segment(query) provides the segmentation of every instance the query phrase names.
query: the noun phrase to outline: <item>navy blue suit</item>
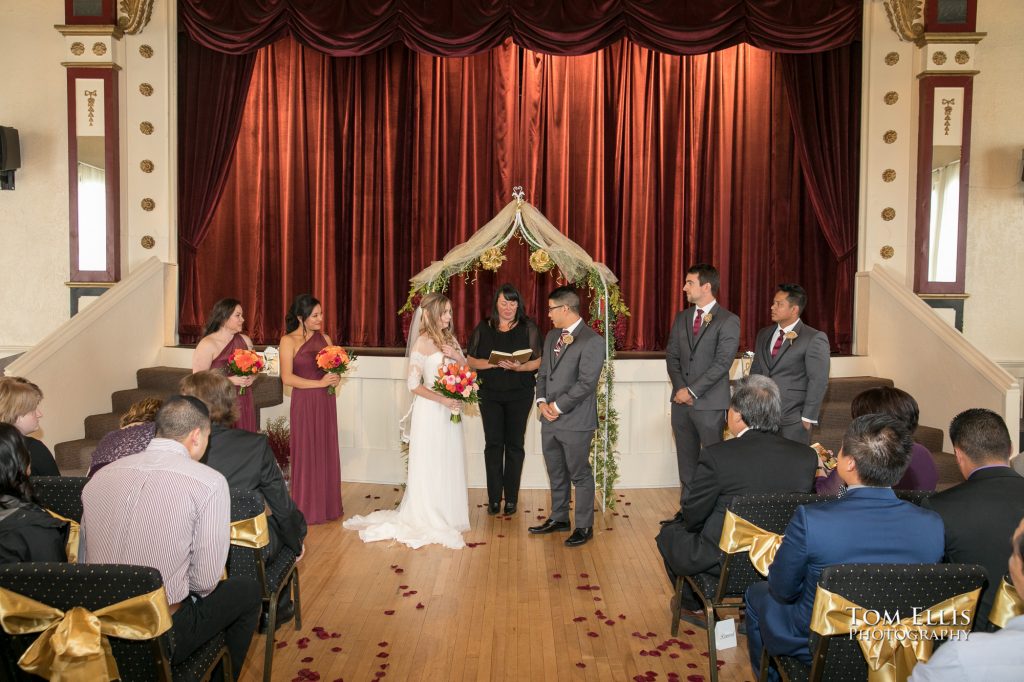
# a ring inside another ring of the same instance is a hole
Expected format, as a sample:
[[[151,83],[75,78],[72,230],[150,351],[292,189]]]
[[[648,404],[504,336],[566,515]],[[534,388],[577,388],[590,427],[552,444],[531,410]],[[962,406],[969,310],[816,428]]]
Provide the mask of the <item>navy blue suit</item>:
[[[756,674],[759,664],[762,640],[770,654],[796,657],[810,665],[809,627],[817,584],[821,572],[826,566],[845,563],[939,563],[944,552],[944,525],[938,514],[898,499],[891,488],[854,488],[838,499],[799,507],[787,527],[783,542],[770,568],[768,579],[749,588],[746,595],[748,642],[752,664]]]

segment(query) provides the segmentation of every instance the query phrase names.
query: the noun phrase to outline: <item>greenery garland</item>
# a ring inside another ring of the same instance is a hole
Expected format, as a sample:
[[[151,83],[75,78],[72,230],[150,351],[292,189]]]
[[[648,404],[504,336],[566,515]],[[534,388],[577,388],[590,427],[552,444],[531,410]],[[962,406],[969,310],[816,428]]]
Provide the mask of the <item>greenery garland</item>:
[[[618,283],[603,283],[597,269],[589,268],[574,284],[578,288],[587,287],[591,292],[588,324],[603,337],[607,346],[607,360],[602,370],[597,391],[598,428],[595,432],[591,450],[591,463],[595,473],[596,487],[604,497],[606,509],[616,509],[615,483],[619,480],[618,464],[619,415],[614,406],[614,366],[615,350],[625,330],[625,318],[631,314],[622,298]],[[460,267],[445,268],[427,285],[410,287],[405,305],[397,312],[411,321],[412,312],[426,293],[447,291],[451,277],[473,275],[474,282],[477,270],[481,268],[496,272],[505,258],[502,247],[489,247],[480,258]],[[552,266],[550,258],[544,250],[531,247],[530,265],[538,273],[548,272]],[[605,419],[607,420],[608,442],[607,454],[603,451]],[[607,298],[600,295],[607,286]],[[607,330],[605,318],[605,304],[607,304]]]

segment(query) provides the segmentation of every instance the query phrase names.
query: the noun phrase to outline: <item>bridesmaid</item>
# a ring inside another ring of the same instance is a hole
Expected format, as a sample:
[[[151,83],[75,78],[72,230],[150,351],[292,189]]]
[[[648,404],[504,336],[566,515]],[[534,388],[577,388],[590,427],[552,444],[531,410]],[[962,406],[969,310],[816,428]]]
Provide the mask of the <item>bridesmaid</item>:
[[[193,356],[192,372],[225,368],[232,352],[237,349],[253,349],[253,343],[249,337],[241,333],[244,326],[244,318],[241,304],[237,299],[227,298],[217,301],[214,305],[205,329],[204,336],[197,345]],[[252,390],[237,395],[238,420],[233,427],[254,432],[259,432]],[[251,387],[256,380],[255,376],[237,376],[227,373],[228,380],[239,389]]]
[[[336,398],[327,392],[328,387],[337,386],[341,378],[336,374],[323,372],[316,365],[317,352],[332,342],[322,331],[323,316],[321,303],[309,294],[301,294],[295,298],[286,316],[286,334],[280,340],[280,372],[282,383],[292,388],[290,413],[292,476],[292,496],[309,524],[318,524],[333,520],[342,515]]]

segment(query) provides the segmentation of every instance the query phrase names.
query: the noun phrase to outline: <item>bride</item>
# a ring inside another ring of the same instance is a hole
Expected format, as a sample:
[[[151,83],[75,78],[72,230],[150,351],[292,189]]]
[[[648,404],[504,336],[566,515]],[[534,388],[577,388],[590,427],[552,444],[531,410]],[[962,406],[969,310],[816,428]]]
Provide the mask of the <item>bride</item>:
[[[408,355],[408,386],[413,395],[412,407],[403,422],[403,439],[409,442],[407,488],[398,509],[377,511],[365,516],[355,516],[343,522],[345,528],[358,530],[361,539],[365,542],[394,539],[416,549],[427,544],[440,544],[453,549],[465,547],[462,532],[470,529],[462,423],[451,423],[450,415],[460,409],[460,403],[430,389],[439,367],[454,362],[465,364],[466,360],[452,332],[452,305],[441,293],[430,293],[423,298],[410,327]],[[411,426],[407,435],[404,426],[411,414]]]

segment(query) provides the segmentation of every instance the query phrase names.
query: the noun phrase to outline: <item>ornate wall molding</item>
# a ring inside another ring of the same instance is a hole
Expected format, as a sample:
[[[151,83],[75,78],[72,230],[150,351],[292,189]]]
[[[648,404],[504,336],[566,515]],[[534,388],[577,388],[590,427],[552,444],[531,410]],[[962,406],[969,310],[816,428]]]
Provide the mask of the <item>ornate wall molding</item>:
[[[118,26],[127,34],[133,35],[141,33],[148,24],[151,18],[154,0],[120,0],[119,9]]]
[[[924,0],[883,0],[884,7],[892,29],[901,40],[907,42],[915,42],[924,34],[924,27],[923,12]]]

